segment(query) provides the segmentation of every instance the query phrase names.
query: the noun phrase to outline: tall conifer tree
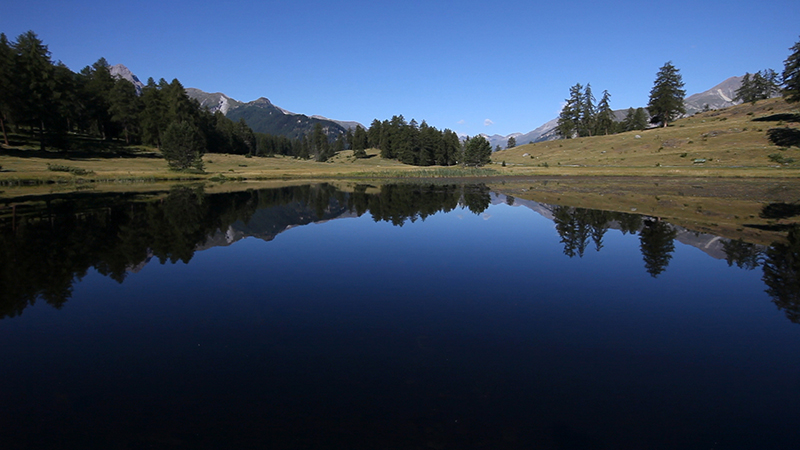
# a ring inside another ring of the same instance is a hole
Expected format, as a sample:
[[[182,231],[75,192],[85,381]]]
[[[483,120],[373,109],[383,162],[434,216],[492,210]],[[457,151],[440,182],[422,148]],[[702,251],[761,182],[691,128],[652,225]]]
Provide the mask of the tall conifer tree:
[[[789,49],[793,51],[788,58],[784,61],[784,68],[782,76],[784,85],[783,95],[786,101],[791,103],[800,102],[800,40],[794,46]]]
[[[685,90],[683,90],[684,84],[682,81],[682,77],[678,69],[674,67],[670,61],[660,68],[653,86],[650,93],[650,98],[648,106],[648,110],[653,120],[657,121],[665,127],[671,122],[679,117],[686,112],[684,104]]]
[[[14,85],[12,76],[14,72],[14,53],[4,33],[0,33],[0,131],[2,131],[4,144],[8,146],[9,144],[6,128],[12,105],[14,101],[13,95]]]
[[[54,113],[58,110],[55,106],[55,89],[54,66],[50,58],[50,53],[48,49],[33,31],[29,31],[20,35],[12,46],[16,56],[15,74],[16,74],[18,90],[15,97],[19,100],[12,107],[16,110],[15,119],[39,130],[40,149],[45,150],[45,129],[52,122]]]
[[[594,121],[595,135],[604,135],[613,134],[615,131],[615,124],[613,112],[610,106],[610,94],[604,90],[603,95],[597,109],[598,111]]]

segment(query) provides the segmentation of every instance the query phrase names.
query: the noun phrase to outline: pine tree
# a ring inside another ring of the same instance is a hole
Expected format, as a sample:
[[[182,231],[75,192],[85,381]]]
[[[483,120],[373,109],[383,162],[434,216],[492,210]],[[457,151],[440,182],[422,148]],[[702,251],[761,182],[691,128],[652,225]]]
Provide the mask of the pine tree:
[[[0,128],[2,132],[5,145],[9,145],[6,127],[11,111],[12,106],[15,102],[14,97],[14,89],[15,83],[13,82],[14,64],[14,52],[4,33],[0,33]]]
[[[357,124],[355,131],[353,133],[353,140],[351,146],[352,149],[356,158],[366,158],[367,155],[365,150],[368,146],[368,135],[364,128]]]
[[[316,122],[311,136],[313,149],[313,154],[315,152],[317,161],[324,162],[329,158],[330,148],[327,135],[326,135],[320,122]]]
[[[140,114],[140,124],[143,143],[150,145],[161,146],[161,137],[164,130],[163,125],[166,121],[166,108],[160,87],[151,76],[142,91],[141,100],[143,104],[143,108]]]
[[[754,84],[751,78],[751,74],[748,72],[743,76],[740,87],[735,91],[734,101],[746,103],[747,102],[751,102],[755,103],[754,96]]]
[[[185,89],[178,79],[174,79],[168,84],[162,79],[159,84],[166,111],[166,115],[167,123],[176,122],[188,122],[194,124],[199,110],[198,105],[194,104],[187,94]]]
[[[127,80],[121,78],[116,80],[114,85],[109,95],[109,99],[110,103],[108,112],[111,114],[111,120],[121,127],[127,144],[131,144],[131,138],[138,136],[138,129],[139,113],[142,109],[139,97],[137,96],[135,86]]]
[[[581,122],[584,115],[583,108],[584,97],[582,84],[578,83],[570,88],[570,96],[567,100],[559,116],[557,128],[557,132],[562,138],[569,139],[578,135],[581,128]]]
[[[650,98],[648,106],[648,110],[653,120],[661,123],[663,127],[667,127],[668,123],[676,119],[686,112],[684,102],[685,90],[682,89],[684,85],[682,78],[678,70],[674,67],[670,61],[660,68],[650,94]]]
[[[506,148],[508,149],[516,147],[516,141],[515,137],[512,136],[508,138],[508,139]]]
[[[436,164],[436,155],[441,154],[442,138],[442,133],[434,127],[429,126],[423,119],[423,121],[419,128],[419,159],[418,164],[424,166]]]
[[[625,132],[633,130],[632,125],[635,112],[634,108],[630,107],[627,111],[625,117],[621,123],[620,122],[620,127],[621,131]]]
[[[58,62],[54,67],[56,113],[58,117],[56,124],[57,137],[63,149],[67,150],[66,135],[67,131],[71,131],[80,121],[81,116],[80,97],[80,91],[77,75],[61,62]]]
[[[592,94],[591,85],[587,84],[583,94],[582,108],[581,111],[580,124],[578,132],[580,136],[592,136],[595,128],[596,111],[595,102],[596,100]]]
[[[786,101],[790,103],[800,102],[800,40],[794,46],[790,48],[793,52],[784,62],[784,68],[782,76],[784,86],[783,95]]]
[[[459,137],[453,130],[445,129],[442,135],[441,149],[441,153],[436,155],[436,164],[448,166],[456,164],[459,161],[461,149],[461,143]]]
[[[202,156],[206,148],[206,143],[201,133],[192,123],[185,121],[184,122],[174,121],[165,129],[163,138],[162,153],[171,168],[177,170],[184,170],[192,168],[202,171],[203,165]]]
[[[16,58],[15,73],[17,81],[16,102],[12,106],[15,110],[15,123],[25,123],[39,130],[40,149],[45,150],[45,130],[52,122],[56,111],[54,95],[55,82],[54,77],[54,68],[48,49],[32,30],[20,35],[12,45]]]
[[[464,158],[464,164],[472,166],[481,166],[487,164],[491,161],[492,148],[490,143],[481,134],[472,138],[468,138],[465,143]]]
[[[235,124],[234,131],[237,141],[240,143],[241,149],[240,153],[245,154],[252,155],[256,153],[256,140],[252,129],[247,124],[244,118],[240,118],[238,122]]]
[[[87,117],[91,124],[94,133],[104,139],[111,139],[114,134],[114,126],[111,119],[110,106],[111,102],[110,97],[115,84],[115,80],[111,75],[109,69],[109,65],[104,58],[100,58],[99,60],[90,66],[85,67],[81,72],[81,76],[84,78],[83,85],[83,92],[84,104],[86,109]]]
[[[382,123],[379,119],[374,119],[371,124],[367,132],[368,140],[368,148],[380,148],[381,139],[382,131]]]
[[[761,76],[764,81],[764,83],[762,91],[765,99],[772,98],[780,93],[780,87],[781,83],[780,79],[780,75],[770,68],[765,70],[761,72]]]
[[[345,134],[340,134],[337,138],[333,145],[332,152],[335,154],[340,152],[344,150],[345,148],[345,141],[346,139]]]
[[[610,105],[610,94],[604,90],[600,103],[598,105],[596,117],[594,122],[595,130],[594,135],[604,135],[613,134],[615,131],[615,126],[614,115]]]
[[[648,119],[647,114],[644,108],[638,107],[635,112],[632,123],[632,130],[645,130],[648,125]]]

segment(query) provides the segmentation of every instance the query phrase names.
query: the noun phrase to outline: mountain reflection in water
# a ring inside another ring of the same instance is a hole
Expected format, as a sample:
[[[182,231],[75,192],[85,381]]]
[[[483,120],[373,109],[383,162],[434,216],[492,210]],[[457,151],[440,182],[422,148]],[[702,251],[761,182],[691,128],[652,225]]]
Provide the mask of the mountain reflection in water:
[[[597,252],[604,247],[603,238],[610,228],[626,234],[638,234],[645,270],[655,278],[668,268],[676,239],[699,248],[713,257],[726,259],[728,264],[751,270],[763,265],[767,292],[794,323],[800,321],[800,261],[797,229],[790,229],[787,242],[777,242],[769,247],[693,232],[652,217],[633,214],[545,204],[496,196],[484,185],[445,185],[388,184],[380,186],[379,192],[367,193],[368,185],[355,186],[354,192],[344,192],[327,183],[220,194],[205,194],[202,187],[175,187],[164,195],[103,195],[85,194],[45,197],[22,202],[6,201],[5,213],[0,216],[0,287],[0,317],[11,317],[21,314],[25,307],[40,298],[58,309],[70,298],[74,281],[81,279],[90,267],[121,283],[129,273],[135,273],[154,257],[163,263],[189,262],[196,251],[230,244],[249,235],[268,241],[289,228],[327,220],[370,214],[375,221],[385,221],[397,226],[462,206],[476,214],[482,213],[493,201],[531,208],[553,221],[568,257],[583,257],[590,243]]]

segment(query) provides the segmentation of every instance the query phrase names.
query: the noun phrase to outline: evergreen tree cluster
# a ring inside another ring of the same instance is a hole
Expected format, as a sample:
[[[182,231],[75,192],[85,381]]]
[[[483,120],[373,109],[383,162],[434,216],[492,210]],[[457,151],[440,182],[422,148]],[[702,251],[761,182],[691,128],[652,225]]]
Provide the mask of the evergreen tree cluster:
[[[735,101],[748,102],[755,104],[759,100],[768,99],[780,93],[780,87],[781,83],[778,75],[773,69],[765,69],[767,70],[757,72],[753,74],[747,73],[743,77],[741,86],[735,92]]]
[[[579,83],[570,88],[570,95],[558,118],[557,131],[560,137],[568,139],[578,137],[613,134],[617,132],[617,124],[614,119],[613,111],[610,106],[610,95],[607,91],[603,91],[602,97],[598,105],[592,92],[591,85],[587,84],[585,88]]]
[[[383,158],[395,159],[406,164],[422,166],[439,165],[448,166],[453,165],[460,161],[460,156],[462,151],[460,139],[456,133],[448,129],[441,131],[429,125],[424,121],[419,125],[413,118],[409,124],[402,115],[394,115],[391,120],[380,121],[376,118],[366,132],[366,144],[371,148],[378,148]],[[360,149],[364,144],[363,137],[356,139],[354,133],[354,150]]]
[[[9,146],[8,135],[10,125],[20,132],[27,131],[37,136],[42,150],[49,146],[70,151],[70,136],[78,134],[108,141],[123,140],[127,144],[146,144],[161,148],[171,155],[182,152],[181,161],[170,159],[172,167],[183,168],[196,165],[196,161],[186,165],[187,154],[197,157],[205,152],[252,154],[256,152],[256,137],[244,121],[233,122],[221,113],[211,113],[189,98],[180,82],[176,79],[168,83],[163,78],[157,83],[151,78],[139,94],[132,83],[124,79],[112,76],[107,61],[103,58],[75,73],[61,63],[52,61],[48,48],[31,30],[11,42],[0,32],[0,126],[5,144]],[[172,146],[178,136],[189,137],[192,149],[176,148]]]
[[[636,130],[643,130],[647,128],[649,120],[649,118],[644,108],[640,107],[635,109],[631,107],[627,111],[626,115],[622,122],[619,123],[618,128],[619,132],[624,132]]]

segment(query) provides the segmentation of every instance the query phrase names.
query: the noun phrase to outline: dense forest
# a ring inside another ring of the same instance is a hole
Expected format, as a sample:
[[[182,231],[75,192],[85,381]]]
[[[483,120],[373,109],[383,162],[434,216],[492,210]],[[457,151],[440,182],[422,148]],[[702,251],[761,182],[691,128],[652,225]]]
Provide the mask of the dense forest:
[[[191,135],[201,147],[194,150],[201,152],[254,153],[256,144],[254,133],[243,121],[235,123],[220,113],[213,115],[187,96],[184,88],[177,79],[168,82],[162,78],[157,82],[150,78],[140,94],[131,82],[111,75],[108,63],[103,58],[75,73],[61,63],[52,61],[47,46],[31,31],[19,36],[16,41],[10,43],[4,34],[0,34],[0,123],[4,145],[9,145],[9,128],[35,136],[42,151],[49,147],[65,151],[80,150],[81,141],[72,138],[79,135],[110,142],[118,140],[128,144],[143,144],[162,148],[166,142]]]

